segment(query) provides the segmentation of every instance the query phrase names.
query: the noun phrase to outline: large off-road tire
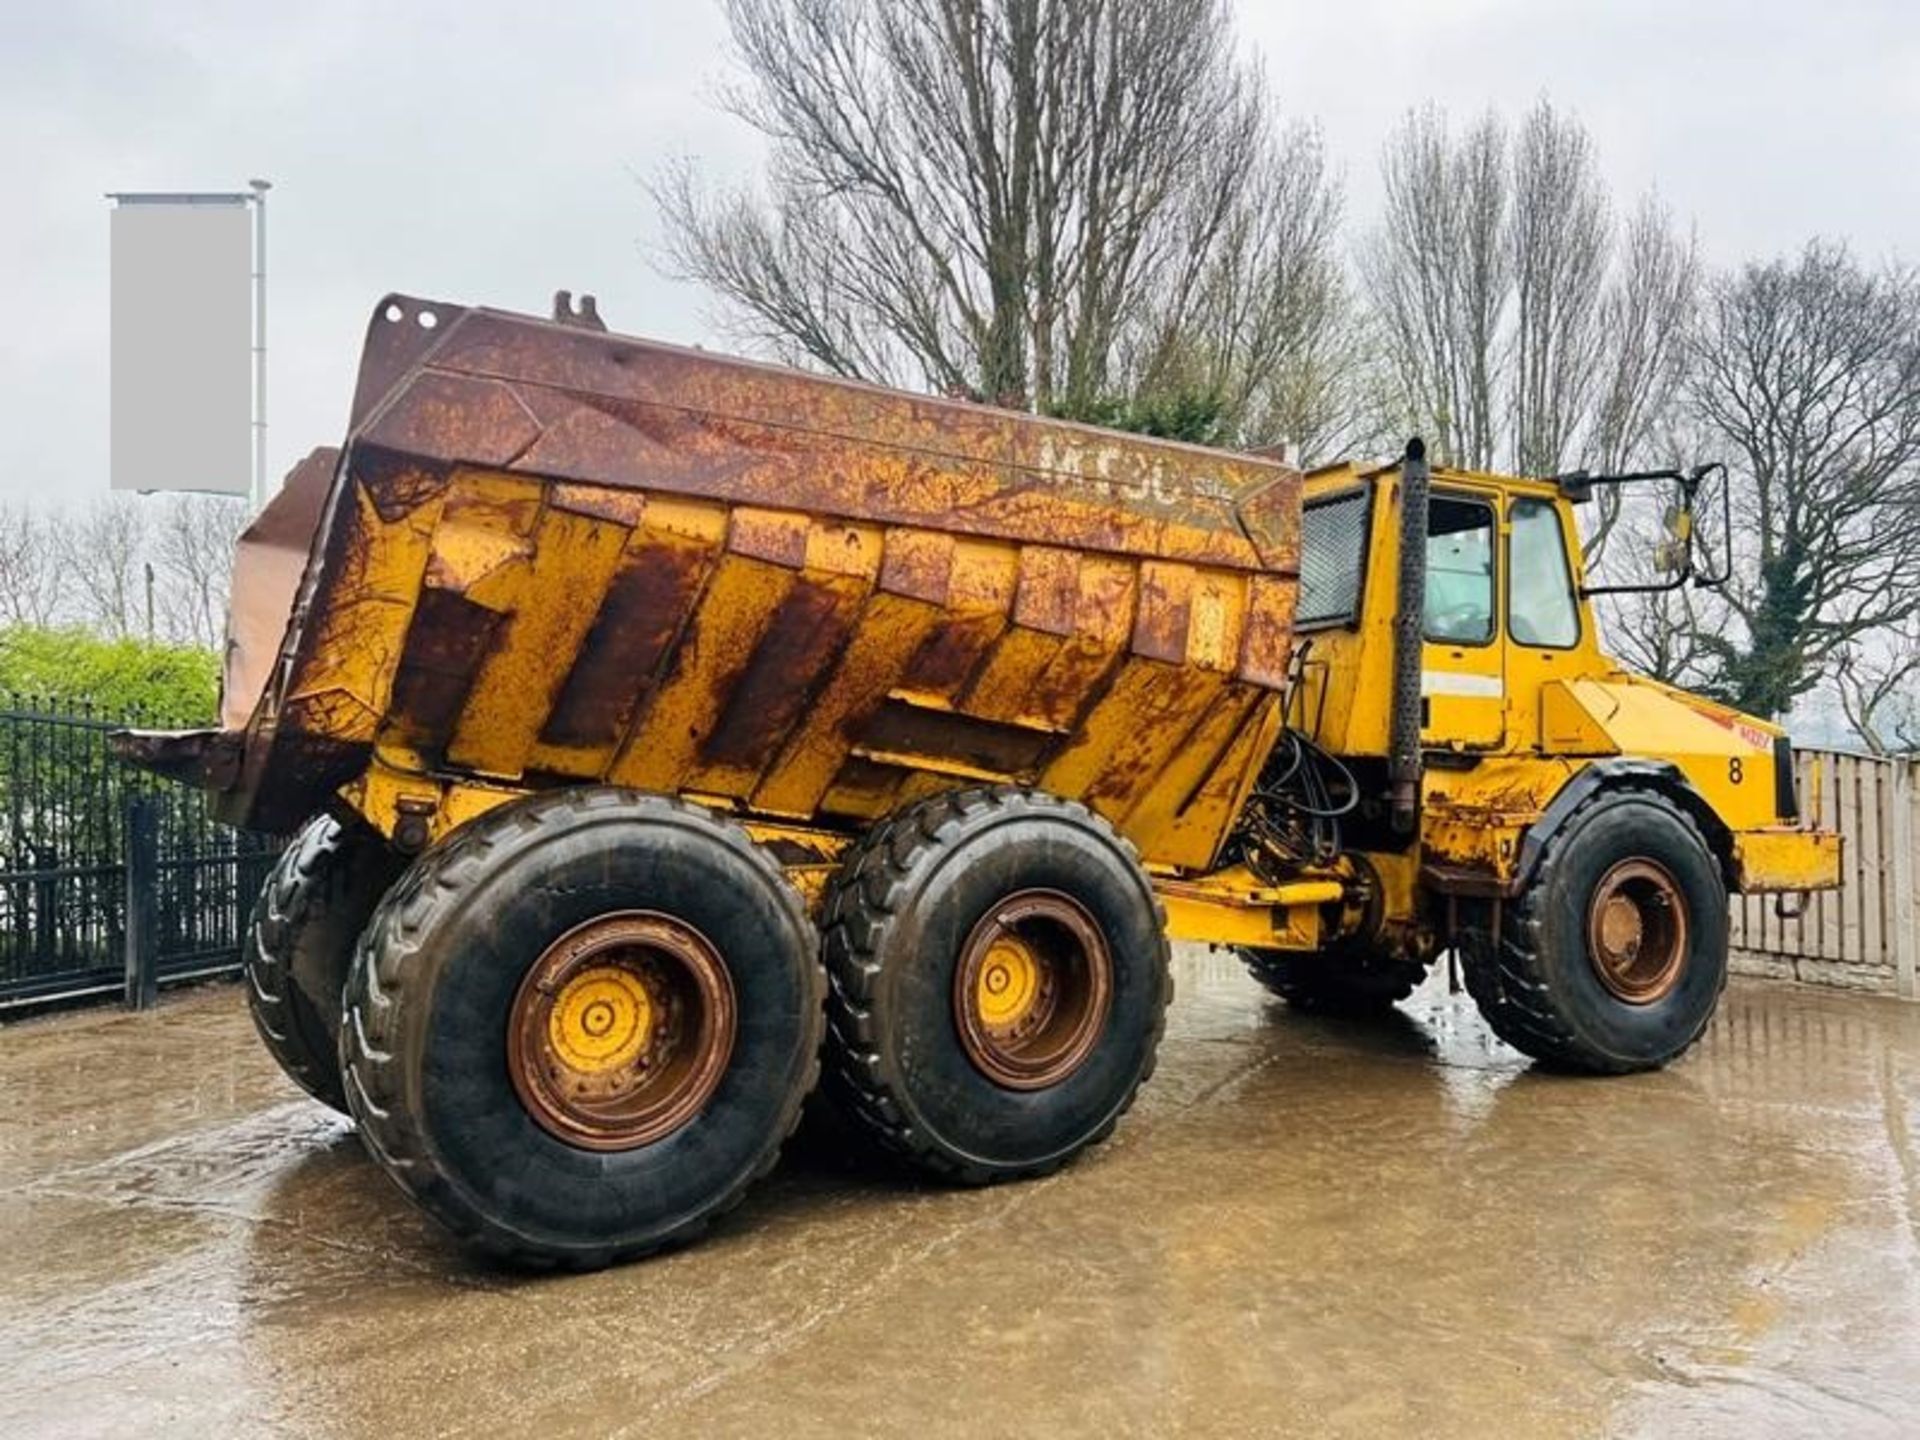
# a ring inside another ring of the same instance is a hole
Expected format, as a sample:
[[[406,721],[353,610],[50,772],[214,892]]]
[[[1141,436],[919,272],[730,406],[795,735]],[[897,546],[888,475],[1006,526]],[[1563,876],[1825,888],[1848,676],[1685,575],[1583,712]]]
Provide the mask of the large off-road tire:
[[[1399,959],[1358,944],[1337,944],[1316,953],[1239,948],[1238,953],[1254,979],[1270,992],[1298,1008],[1345,1016],[1381,1012],[1411,995],[1425,977],[1426,967],[1413,961]]]
[[[934,797],[881,822],[847,857],[825,904],[824,949],[831,981],[825,1091],[859,1129],[916,1167],[949,1181],[977,1184],[1046,1173],[1108,1135],[1152,1071],[1172,987],[1163,912],[1131,845],[1083,806],[1034,791],[981,787]]]
[[[364,935],[347,988],[342,1050],[348,1098],[367,1148],[401,1189],[473,1248],[518,1264],[589,1269],[692,1238],[772,1167],[817,1076],[825,986],[814,928],[779,865],[736,824],[693,804],[611,788],[561,791],[514,802],[469,823],[422,856],[387,897]]]
[[[312,1097],[340,1112],[347,1110],[338,1057],[341,997],[357,940],[382,895],[405,865],[376,832],[322,815],[311,821],[281,854],[261,888],[243,943],[242,960],[248,1006],[260,1038],[283,1072]]]
[[[1496,1035],[1528,1055],[1559,1068],[1597,1073],[1621,1073],[1660,1067],[1685,1051],[1705,1029],[1721,994],[1727,974],[1728,902],[1722,871],[1700,830],[1686,814],[1657,792],[1624,788],[1601,791],[1583,803],[1548,843],[1526,890],[1503,905],[1497,936],[1490,902],[1463,908],[1459,948],[1467,987]]]

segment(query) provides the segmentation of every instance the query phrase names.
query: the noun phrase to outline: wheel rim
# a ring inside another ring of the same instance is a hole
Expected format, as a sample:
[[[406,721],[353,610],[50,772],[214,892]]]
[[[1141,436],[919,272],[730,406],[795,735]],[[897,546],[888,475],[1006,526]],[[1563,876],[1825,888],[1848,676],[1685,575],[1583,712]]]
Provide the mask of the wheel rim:
[[[1589,910],[1589,951],[1596,974],[1610,993],[1629,1004],[1651,1004],[1665,997],[1677,986],[1685,967],[1689,926],[1685,897],[1671,873],[1655,861],[1632,858],[1614,865],[1596,886]]]
[[[633,911],[603,916],[566,933],[545,950],[521,982],[509,1019],[508,1067],[517,1094],[536,1123],[567,1143],[592,1150],[626,1150],[657,1142],[691,1121],[711,1098],[731,1056],[735,1034],[735,999],[731,980],[717,950],[697,929],[663,913]]]
[[[1010,894],[976,924],[965,943],[955,975],[953,1005],[961,1041],[972,1063],[994,1082],[1010,1089],[1031,1090],[1058,1084],[1080,1067],[1092,1053],[1111,1007],[1113,981],[1111,953],[1097,924],[1078,902],[1056,891],[1034,889]]]

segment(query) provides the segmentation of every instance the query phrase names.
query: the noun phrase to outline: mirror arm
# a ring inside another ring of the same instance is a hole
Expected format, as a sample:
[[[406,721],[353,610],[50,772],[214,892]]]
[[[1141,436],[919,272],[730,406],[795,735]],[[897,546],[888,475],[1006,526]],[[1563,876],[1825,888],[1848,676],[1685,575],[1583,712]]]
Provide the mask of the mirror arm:
[[[1581,598],[1618,594],[1658,594],[1676,591],[1691,582],[1696,588],[1719,588],[1730,579],[1732,568],[1730,487],[1722,483],[1724,550],[1721,573],[1697,574],[1694,562],[1695,527],[1689,527],[1682,569],[1672,579],[1660,583],[1579,586],[1578,593]],[[1667,469],[1598,476],[1577,472],[1562,479],[1564,487],[1576,484],[1583,489],[1596,485],[1617,485],[1669,479],[1681,486],[1687,515],[1692,516],[1697,493],[1704,480],[1715,471],[1725,474],[1725,464],[1717,461],[1701,464],[1688,471]]]

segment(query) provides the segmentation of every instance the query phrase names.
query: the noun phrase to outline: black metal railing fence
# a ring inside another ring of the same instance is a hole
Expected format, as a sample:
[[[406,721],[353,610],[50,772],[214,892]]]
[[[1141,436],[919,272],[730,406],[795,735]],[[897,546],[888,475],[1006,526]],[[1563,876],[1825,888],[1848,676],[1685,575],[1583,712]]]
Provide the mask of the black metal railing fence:
[[[125,993],[132,1004],[150,1000],[154,985],[237,967],[246,917],[281,842],[222,825],[209,815],[205,794],[123,766],[108,750],[108,733],[124,726],[178,724],[177,718],[0,694],[0,1010],[83,995]]]

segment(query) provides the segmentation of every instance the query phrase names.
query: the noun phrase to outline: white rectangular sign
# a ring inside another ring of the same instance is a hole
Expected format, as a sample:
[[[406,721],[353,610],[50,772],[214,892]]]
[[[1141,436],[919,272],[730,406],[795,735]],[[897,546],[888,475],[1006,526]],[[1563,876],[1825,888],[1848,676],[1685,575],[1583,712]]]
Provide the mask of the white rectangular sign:
[[[111,212],[111,485],[116,490],[188,490],[247,495],[251,478],[251,245],[249,208],[240,197],[210,197],[200,202],[122,199]]]

